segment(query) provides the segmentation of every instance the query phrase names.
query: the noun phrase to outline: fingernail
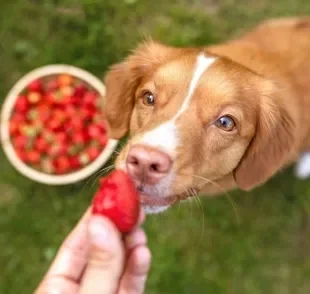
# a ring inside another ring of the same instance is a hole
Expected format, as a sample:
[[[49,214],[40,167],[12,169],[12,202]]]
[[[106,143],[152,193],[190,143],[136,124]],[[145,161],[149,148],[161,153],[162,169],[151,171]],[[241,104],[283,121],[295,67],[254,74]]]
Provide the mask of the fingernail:
[[[93,244],[99,247],[104,247],[106,244],[108,240],[108,234],[107,230],[104,226],[104,225],[100,220],[96,219],[94,219],[89,223],[89,227],[90,237],[92,241]]]

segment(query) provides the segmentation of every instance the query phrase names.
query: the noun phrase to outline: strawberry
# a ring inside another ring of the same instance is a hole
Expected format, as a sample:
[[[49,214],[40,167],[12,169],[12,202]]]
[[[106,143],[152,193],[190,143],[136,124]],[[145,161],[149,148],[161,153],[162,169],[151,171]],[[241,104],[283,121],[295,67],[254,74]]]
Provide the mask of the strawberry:
[[[80,114],[83,120],[92,120],[93,116],[94,118],[95,112],[93,109],[86,108],[83,107],[80,112]]]
[[[62,123],[66,120],[67,116],[65,112],[63,110],[59,109],[55,109],[53,112],[53,118],[58,121]]]
[[[42,171],[46,173],[51,174],[55,172],[55,168],[52,161],[50,159],[46,158],[44,158],[41,163],[41,167]]]
[[[84,153],[79,154],[79,161],[82,166],[85,166],[90,163],[91,160],[90,159],[87,153],[83,152]]]
[[[26,153],[27,161],[28,162],[32,164],[36,164],[40,162],[41,156],[39,152],[34,150],[30,150]]]
[[[56,173],[59,174],[64,174],[70,171],[71,164],[69,158],[66,156],[61,156],[55,160],[55,165]]]
[[[65,87],[61,87],[60,90],[61,94],[64,96],[72,96],[74,92],[74,88],[70,86],[63,86]]]
[[[101,150],[98,147],[92,146],[90,147],[86,150],[86,151],[91,161],[93,161],[101,154]]]
[[[133,181],[131,179],[125,172],[118,170],[111,173],[100,181],[100,186],[94,198],[92,208],[92,213],[108,217],[114,223],[121,233],[128,233],[134,228],[137,223],[140,210],[139,197]]]
[[[65,111],[69,117],[72,117],[76,115],[77,113],[76,107],[75,107],[71,104],[67,104],[65,107]]]
[[[28,91],[31,92],[41,92],[42,88],[42,82],[38,79],[33,81],[27,86]]]
[[[27,162],[27,155],[25,151],[23,150],[15,150],[16,153],[19,159],[24,162]]]
[[[81,104],[81,100],[80,97],[76,96],[71,96],[69,101],[68,103],[72,105],[78,106]]]
[[[76,170],[81,168],[81,164],[79,159],[78,156],[73,156],[69,158],[71,169]]]
[[[83,145],[87,142],[88,138],[87,138],[86,134],[85,134],[82,132],[76,132],[72,134],[71,139],[72,137],[72,142],[75,144],[79,145]]]
[[[42,153],[46,152],[49,146],[46,140],[42,137],[38,137],[34,142],[34,146],[35,150],[40,151],[38,152]]]
[[[51,119],[47,122],[47,128],[53,131],[60,129],[62,126],[62,122],[55,118]]]
[[[63,74],[58,77],[58,82],[61,87],[63,87],[71,85],[73,81],[73,77],[67,74]]]
[[[98,139],[97,137],[97,141],[102,145],[100,146],[105,147],[107,145],[109,137],[108,139],[108,136],[106,134],[102,134]]]
[[[95,106],[96,104],[97,99],[98,97],[96,92],[92,91],[88,91],[84,96],[83,101],[85,105],[91,106]]]
[[[36,137],[39,131],[39,130],[36,126],[29,124],[22,124],[19,129],[20,131],[24,136],[33,138]]]
[[[19,122],[14,120],[11,120],[9,123],[9,132],[11,136],[17,135],[19,132]]]
[[[35,120],[39,117],[39,113],[37,109],[30,109],[27,114],[27,119],[31,121],[31,120]]]
[[[70,122],[71,127],[76,131],[78,131],[82,129],[83,129],[84,125],[84,123],[82,119],[76,116],[74,118],[73,116]]]
[[[57,132],[59,133],[55,133],[55,141],[59,143],[64,143],[66,142],[68,138],[67,139],[67,134],[64,132]]]
[[[27,97],[30,104],[37,104],[42,98],[41,94],[37,92],[29,92],[28,97]]]
[[[57,90],[59,90],[59,85],[58,80],[54,79],[50,80],[46,83],[46,91],[49,92],[53,92]]]
[[[68,146],[67,148],[66,144],[55,144],[51,146],[50,146],[46,151],[49,156],[54,157],[61,156],[66,154],[68,150]]]
[[[86,86],[82,83],[81,83],[77,85],[76,86],[74,89],[74,96],[78,97],[80,98],[84,96],[87,90]]]
[[[47,101],[52,105],[65,105],[70,101],[70,97],[65,96],[59,91],[55,91],[57,92],[51,92],[47,94]]]
[[[51,114],[51,110],[49,106],[45,104],[41,104],[43,105],[38,106],[37,111],[38,111],[38,115],[41,122],[42,121],[44,123],[50,118]]]
[[[91,138],[98,139],[101,135],[102,134],[101,129],[98,125],[90,125],[88,129],[88,133]]]
[[[18,97],[16,101],[15,108],[16,111],[21,113],[25,113],[28,109],[29,108],[29,104],[28,100],[26,96],[24,96],[22,95]]]

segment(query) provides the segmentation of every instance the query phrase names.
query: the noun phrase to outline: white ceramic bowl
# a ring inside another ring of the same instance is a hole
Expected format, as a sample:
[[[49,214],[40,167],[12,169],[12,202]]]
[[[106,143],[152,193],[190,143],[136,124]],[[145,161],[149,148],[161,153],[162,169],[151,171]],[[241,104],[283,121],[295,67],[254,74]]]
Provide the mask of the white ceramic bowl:
[[[23,76],[13,87],[8,94],[2,106],[0,127],[1,135],[1,140],[4,152],[11,163],[22,175],[34,181],[50,185],[65,185],[78,182],[92,175],[100,169],[110,158],[117,146],[118,141],[110,138],[102,153],[92,163],[81,169],[65,175],[52,175],[41,172],[30,167],[20,160],[15,152],[10,140],[9,129],[9,120],[18,96],[26,87],[33,80],[47,76],[65,73],[82,80],[86,82],[102,95],[104,104],[105,91],[105,85],[97,78],[88,72],[79,68],[67,65],[51,65],[39,68]]]

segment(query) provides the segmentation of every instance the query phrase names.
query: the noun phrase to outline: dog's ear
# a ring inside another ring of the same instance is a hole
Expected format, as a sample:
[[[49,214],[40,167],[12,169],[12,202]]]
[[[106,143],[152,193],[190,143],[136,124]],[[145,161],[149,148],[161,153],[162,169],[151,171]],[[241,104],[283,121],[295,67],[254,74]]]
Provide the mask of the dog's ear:
[[[119,139],[128,133],[129,130],[131,117],[135,102],[135,93],[143,77],[155,71],[156,67],[158,66],[166,60],[167,56],[172,54],[173,48],[151,41],[141,45],[123,62],[112,66],[107,73],[105,78],[106,92],[104,107],[104,114],[108,124],[109,136],[115,139]]]
[[[238,186],[243,190],[247,191],[265,182],[287,163],[288,158],[291,156],[294,149],[295,123],[285,106],[280,106],[276,97],[265,96],[261,98],[260,106],[258,109],[256,132],[244,156],[234,172],[235,179]]]

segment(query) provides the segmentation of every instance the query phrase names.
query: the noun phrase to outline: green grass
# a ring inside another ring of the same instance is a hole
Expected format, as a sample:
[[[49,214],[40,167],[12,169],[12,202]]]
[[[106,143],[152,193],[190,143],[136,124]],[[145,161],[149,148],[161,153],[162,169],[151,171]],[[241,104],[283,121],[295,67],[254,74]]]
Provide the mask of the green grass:
[[[179,205],[158,216],[150,216],[145,225],[153,255],[153,262],[146,293],[239,294],[247,293],[303,294],[310,293],[310,218],[310,187],[307,181],[298,181],[293,177],[292,170],[288,170],[252,193],[234,192],[227,196],[211,199],[201,199],[201,204],[194,201]],[[259,21],[267,17],[310,14],[310,4],[309,0],[246,1],[178,0],[71,0],[15,0],[0,2],[0,93],[2,98],[18,78],[35,67],[52,63],[67,63],[82,67],[101,77],[109,65],[120,60],[145,37],[149,36],[172,45],[196,45],[209,44],[239,34]],[[4,155],[0,153],[0,266],[0,293],[10,294],[32,293],[51,261],[61,242],[74,225],[89,203],[96,187],[95,179],[70,186],[58,188],[35,184],[19,175],[9,164]]]

